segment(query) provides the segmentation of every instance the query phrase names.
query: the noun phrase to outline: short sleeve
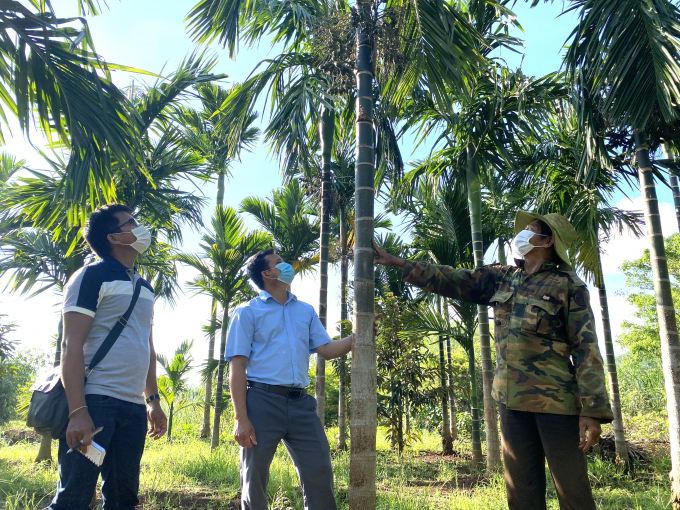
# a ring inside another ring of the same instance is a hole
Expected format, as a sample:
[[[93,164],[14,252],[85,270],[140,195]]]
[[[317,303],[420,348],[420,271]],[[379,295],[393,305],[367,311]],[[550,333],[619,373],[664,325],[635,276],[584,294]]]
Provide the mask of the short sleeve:
[[[310,353],[314,352],[316,348],[329,343],[332,341],[325,328],[322,324],[315,310],[312,310],[312,315],[309,334],[309,345]]]
[[[229,362],[233,356],[243,356],[250,358],[254,333],[254,318],[252,312],[247,305],[237,308],[234,312],[229,322],[225,351],[224,355],[227,362]]]
[[[77,312],[94,317],[97,309],[102,282],[96,275],[96,271],[89,271],[87,266],[77,271],[69,280],[64,290],[64,295],[62,313]]]

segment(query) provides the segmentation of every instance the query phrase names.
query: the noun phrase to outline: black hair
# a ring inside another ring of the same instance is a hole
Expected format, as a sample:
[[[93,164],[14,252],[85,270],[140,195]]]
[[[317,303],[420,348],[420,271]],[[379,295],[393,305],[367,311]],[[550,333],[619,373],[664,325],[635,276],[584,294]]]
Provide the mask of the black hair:
[[[115,214],[121,212],[131,214],[132,212],[128,206],[120,204],[109,204],[96,209],[89,217],[83,231],[83,235],[89,246],[101,259],[111,255],[111,245],[108,239],[108,234],[119,232],[119,221]]]
[[[261,273],[270,268],[266,259],[268,255],[276,254],[275,248],[269,248],[259,252],[251,258],[247,266],[247,272],[249,277],[254,284],[263,291],[264,289],[264,281]]]

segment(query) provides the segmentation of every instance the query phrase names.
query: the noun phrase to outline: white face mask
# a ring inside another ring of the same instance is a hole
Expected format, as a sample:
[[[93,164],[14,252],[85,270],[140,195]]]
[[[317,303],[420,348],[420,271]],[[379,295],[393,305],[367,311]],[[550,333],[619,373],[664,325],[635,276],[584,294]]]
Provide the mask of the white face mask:
[[[531,231],[527,230],[523,230],[516,236],[513,242],[516,252],[523,257],[535,248],[535,246],[529,242],[534,237],[535,233]]]
[[[141,254],[145,252],[149,247],[151,243],[151,235],[149,231],[143,226],[138,226],[130,231],[135,237],[136,241],[130,244],[123,244],[131,247]],[[123,234],[119,232],[112,235],[118,235]]]
[[[546,248],[546,246],[536,246],[530,243],[530,241],[533,237],[537,235],[545,237],[550,237],[538,234],[529,230],[523,230],[516,236],[513,242],[516,252],[523,257],[530,252],[535,248]]]

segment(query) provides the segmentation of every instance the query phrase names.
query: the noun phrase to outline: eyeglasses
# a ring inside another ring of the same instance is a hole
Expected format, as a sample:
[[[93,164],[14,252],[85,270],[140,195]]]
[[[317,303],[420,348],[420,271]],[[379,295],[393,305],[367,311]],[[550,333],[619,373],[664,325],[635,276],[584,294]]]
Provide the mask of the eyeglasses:
[[[140,226],[134,218],[129,218],[131,219],[122,224],[117,227],[114,231],[110,232],[110,234],[115,234],[126,233],[121,231],[122,228],[128,225],[132,225],[134,227]]]

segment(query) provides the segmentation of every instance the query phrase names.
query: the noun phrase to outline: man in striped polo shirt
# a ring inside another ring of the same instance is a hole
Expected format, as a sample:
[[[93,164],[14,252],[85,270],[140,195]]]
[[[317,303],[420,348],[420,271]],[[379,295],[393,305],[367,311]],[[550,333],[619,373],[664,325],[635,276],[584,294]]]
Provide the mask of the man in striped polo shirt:
[[[86,266],[74,274],[66,286],[63,307],[64,332],[62,345],[61,376],[67,397],[70,415],[65,437],[59,440],[59,483],[49,510],[88,510],[100,472],[102,476],[103,509],[133,510],[138,503],[139,474],[148,421],[151,425],[147,435],[158,439],[166,432],[167,421],[158,398],[155,354],[152,337],[152,325],[154,296],[153,287],[135,271],[135,258],[149,247],[150,233],[132,217],[130,209],[122,204],[106,205],[91,214],[84,230],[84,238],[101,260]],[[129,320],[111,349],[84,382],[85,369],[113,327],[130,306],[135,287],[141,279],[141,291]],[[67,454],[67,450],[83,439],[82,452],[90,444],[95,427],[104,427],[95,440],[107,451],[101,469],[78,452]]]

